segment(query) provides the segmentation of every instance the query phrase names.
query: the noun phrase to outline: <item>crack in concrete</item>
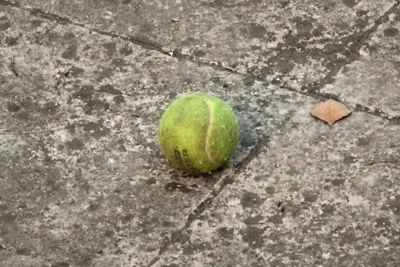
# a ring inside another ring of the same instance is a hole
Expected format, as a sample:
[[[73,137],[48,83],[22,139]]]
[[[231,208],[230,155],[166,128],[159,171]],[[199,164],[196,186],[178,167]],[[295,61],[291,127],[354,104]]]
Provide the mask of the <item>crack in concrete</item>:
[[[183,232],[191,225],[193,221],[201,215],[211,204],[214,198],[217,197],[224,188],[233,183],[233,177],[228,175],[228,176],[220,180],[219,183],[220,185],[213,189],[206,198],[202,201],[200,203],[189,215],[183,227],[177,230],[172,233],[170,238],[165,241],[161,246],[158,252],[157,256],[154,257],[146,267],[150,267],[157,263],[161,258],[161,257],[167,250],[169,246],[175,243],[179,242],[179,239]],[[237,173],[237,171],[234,172]]]
[[[127,41],[142,47],[148,50],[152,50],[166,54],[165,50],[161,48],[161,45],[145,38],[131,37],[127,37],[114,32],[109,32],[90,27],[84,24],[74,21],[69,18],[47,12],[37,8],[31,8],[22,6],[17,3],[13,1],[5,0],[0,0],[0,5],[6,6],[10,6],[30,13],[34,16],[54,22],[63,25],[73,25],[99,34]]]
[[[190,55],[183,54],[178,50],[171,50],[163,48],[162,45],[146,38],[132,37],[125,36],[118,33],[105,31],[90,27],[84,24],[72,20],[66,17],[54,14],[35,8],[24,7],[13,1],[5,0],[0,0],[0,5],[14,7],[29,12],[33,15],[51,21],[61,24],[68,24],[83,28],[102,35],[124,40],[139,46],[145,49],[154,51],[182,60],[186,60],[194,63],[200,66],[212,67],[214,70],[228,72],[244,77],[250,77],[259,82],[266,82],[265,80],[247,74],[241,73],[228,67],[224,67],[221,62],[213,62],[197,59]],[[400,1],[397,0],[389,10],[375,21],[374,26],[362,33],[357,33],[361,36],[358,41],[351,45],[346,51],[350,59],[341,64],[336,65],[325,77],[307,87],[303,87],[302,90],[297,90],[279,82],[276,84],[283,89],[310,97],[315,99],[324,100],[331,98],[339,101],[341,97],[331,94],[324,93],[320,91],[325,85],[332,83],[339,72],[346,66],[357,60],[360,56],[359,51],[365,42],[376,30],[381,24],[387,21],[390,14],[400,5]],[[367,113],[389,121],[394,124],[400,124],[400,116],[391,117],[383,111],[377,108],[373,110],[360,104],[355,103],[357,111]]]
[[[338,101],[340,97],[335,95],[321,92],[321,89],[326,85],[332,83],[337,75],[343,68],[359,59],[360,57],[359,51],[365,43],[377,29],[381,25],[389,20],[389,15],[393,13],[400,5],[400,1],[396,1],[390,9],[377,19],[372,27],[361,34],[359,39],[351,45],[347,52],[349,60],[347,60],[343,63],[336,66],[330,72],[327,76],[315,83],[309,88],[303,86],[302,90],[306,91],[305,95],[309,95],[313,97],[318,96],[325,98],[330,97]],[[395,124],[400,124],[400,116],[392,117],[385,113],[385,112],[378,108],[372,109],[355,102],[357,112],[358,111],[366,113],[386,119]],[[345,101],[347,99],[342,99]]]
[[[396,125],[400,125],[400,116],[391,116],[381,109],[368,107],[357,103],[353,103],[355,106],[353,110],[354,111],[356,111],[364,113],[384,119],[392,124]],[[281,88],[291,92],[297,93],[322,101],[324,101],[328,99],[332,99],[337,101],[347,103],[346,99],[342,98],[336,94],[318,91],[308,91],[303,93],[288,86],[283,85],[282,84],[280,88]]]
[[[151,267],[159,261],[170,245],[179,242],[179,239],[184,231],[189,228],[192,223],[201,216],[206,209],[210,206],[215,198],[229,185],[234,183],[234,177],[249,164],[256,157],[263,151],[263,147],[269,142],[269,135],[263,135],[260,139],[256,146],[251,150],[248,156],[234,166],[234,170],[232,174],[229,174],[216,183],[217,184],[209,194],[191,213],[188,217],[183,227],[172,233],[171,237],[163,244],[161,246],[157,256],[145,267]],[[289,121],[291,117],[287,116],[276,128],[280,128],[284,126]]]

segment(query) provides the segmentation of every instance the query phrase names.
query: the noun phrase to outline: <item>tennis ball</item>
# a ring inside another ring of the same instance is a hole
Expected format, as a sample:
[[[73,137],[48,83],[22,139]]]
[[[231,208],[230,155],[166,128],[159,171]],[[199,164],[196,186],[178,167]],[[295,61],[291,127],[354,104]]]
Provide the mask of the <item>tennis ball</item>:
[[[166,110],[161,119],[158,131],[158,138],[161,149],[171,164],[182,170],[195,174],[210,173],[224,165],[229,159],[233,153],[237,145],[239,137],[239,128],[237,119],[231,107],[229,106],[219,98],[202,93],[191,93],[173,102]]]

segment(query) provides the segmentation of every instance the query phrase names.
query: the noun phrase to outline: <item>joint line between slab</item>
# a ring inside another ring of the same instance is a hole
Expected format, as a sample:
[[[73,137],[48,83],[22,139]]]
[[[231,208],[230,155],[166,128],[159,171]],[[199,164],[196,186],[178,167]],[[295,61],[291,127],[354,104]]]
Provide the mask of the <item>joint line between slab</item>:
[[[400,1],[397,0],[391,8],[375,21],[374,26],[364,32],[359,39],[350,49],[351,60],[339,65],[339,66],[330,72],[327,76],[316,83],[311,90],[296,90],[284,84],[276,84],[283,89],[310,97],[316,99],[327,99],[328,97],[332,97],[338,100],[339,97],[331,94],[327,94],[320,92],[320,89],[331,82],[340,71],[341,69],[357,60],[359,57],[359,51],[364,43],[375,31],[381,24],[387,21],[389,15],[400,5]],[[14,7],[31,13],[32,15],[40,17],[59,24],[69,24],[95,32],[98,34],[124,40],[148,50],[156,51],[168,56],[170,52],[163,49],[161,45],[149,40],[145,40],[132,37],[127,37],[120,34],[100,30],[71,20],[71,19],[54,14],[38,9],[23,7],[12,1],[4,0],[0,0],[0,5]],[[231,73],[245,77],[249,77],[249,75],[237,71],[223,66],[219,62],[216,64],[211,62],[205,61],[194,60],[191,56],[182,54],[178,51],[173,51],[172,56],[180,60],[184,60],[195,63],[199,66],[206,66],[218,71],[222,71]],[[371,110],[357,103],[355,103],[357,111],[367,113],[389,121],[395,124],[400,124],[400,117],[389,118],[389,116],[380,110]],[[266,80],[253,77],[255,81],[266,82]]]
[[[204,200],[200,202],[200,203],[188,217],[183,227],[180,229],[172,233],[171,238],[161,245],[158,255],[154,257],[146,267],[151,267],[155,265],[160,260],[162,255],[167,251],[168,247],[176,242],[177,237],[179,237],[181,233],[188,229],[193,222],[210,206],[215,198],[228,186],[234,182],[234,176],[242,170],[255,158],[263,151],[263,147],[269,142],[269,135],[264,135],[259,141],[252,151],[250,152],[248,156],[237,165],[233,174],[225,176],[214,188]],[[288,116],[277,126],[278,128],[282,127],[290,120],[290,116]]]

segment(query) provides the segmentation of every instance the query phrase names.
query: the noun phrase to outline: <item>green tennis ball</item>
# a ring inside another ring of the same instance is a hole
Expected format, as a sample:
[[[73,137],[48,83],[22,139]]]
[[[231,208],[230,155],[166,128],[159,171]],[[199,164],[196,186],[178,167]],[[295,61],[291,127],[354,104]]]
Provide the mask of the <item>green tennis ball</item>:
[[[195,174],[210,173],[224,165],[229,159],[233,153],[237,145],[239,137],[239,128],[237,119],[231,107],[229,106],[219,98],[202,93],[192,93],[181,98],[172,103],[166,110],[161,119],[158,131],[158,136],[161,149],[171,164],[182,170]]]

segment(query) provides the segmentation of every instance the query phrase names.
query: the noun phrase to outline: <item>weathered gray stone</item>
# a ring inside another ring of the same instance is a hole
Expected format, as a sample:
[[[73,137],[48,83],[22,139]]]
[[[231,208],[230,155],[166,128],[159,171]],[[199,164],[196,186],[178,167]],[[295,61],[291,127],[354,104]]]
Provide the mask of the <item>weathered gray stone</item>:
[[[258,156],[252,160],[240,174],[235,177],[235,181],[219,194],[205,212],[192,223],[182,234],[188,237],[182,242],[174,242],[154,266],[168,266],[173,263],[177,266],[331,266],[395,266],[400,260],[399,248],[400,236],[399,216],[400,212],[400,184],[398,180],[400,172],[399,126],[394,126],[377,117],[357,112],[332,128],[311,118],[307,115],[315,101],[311,101],[302,105],[282,127],[272,132],[269,140]]]
[[[128,42],[97,34],[77,26],[60,24],[41,19],[17,8],[5,7],[0,16],[12,25],[0,37],[1,77],[1,156],[0,164],[1,178],[0,196],[2,225],[0,242],[5,248],[0,252],[6,266],[24,265],[28,262],[54,265],[63,263],[78,266],[91,264],[103,266],[115,264],[143,266],[155,257],[165,240],[186,224],[188,216],[225,181],[240,171],[240,164],[253,156],[255,147],[262,143],[262,137],[274,128],[282,124],[296,107],[293,103],[301,104],[305,97],[258,82],[247,88],[242,76],[216,71],[209,67],[199,67],[189,62],[181,63],[167,55],[145,50]],[[236,154],[228,168],[209,177],[188,177],[167,165],[158,148],[155,132],[163,109],[178,95],[190,91],[209,91],[227,100],[237,112],[240,120],[242,140]],[[6,41],[14,37],[18,40],[10,46]]]
[[[0,0],[0,266],[279,266],[284,265],[395,266],[399,261],[400,175],[399,124],[396,97],[398,47],[397,43],[400,1],[318,1],[166,1],[54,1]],[[160,116],[170,102],[189,91],[203,91],[219,96],[231,104],[238,116],[241,127],[240,145],[228,165],[210,176],[194,177],[173,169],[160,154],[155,134]],[[330,127],[309,115],[310,109],[328,95],[340,99],[355,109],[352,115]],[[375,89],[386,87],[386,95]]]
[[[400,24],[400,8],[398,7],[393,13],[389,15],[389,21],[381,25],[369,40],[363,46],[360,51],[360,58],[345,68],[338,74],[334,83],[328,85],[322,89],[323,92],[332,93],[346,100],[354,105],[362,105],[371,111],[375,111],[389,118],[400,117]]]
[[[392,0],[342,1],[330,0],[304,1],[222,1],[218,0],[184,1],[98,1],[78,2],[74,1],[16,0],[15,2],[38,13],[45,11],[62,17],[90,28],[111,32],[134,38],[140,44],[165,51],[176,50],[186,57],[199,62],[219,65],[257,78],[286,84],[298,90],[313,90],[313,83],[325,79],[331,71],[347,62],[355,52],[358,43],[369,29],[373,28],[376,20],[391,8],[397,1]],[[178,16],[178,21],[173,21]]]

